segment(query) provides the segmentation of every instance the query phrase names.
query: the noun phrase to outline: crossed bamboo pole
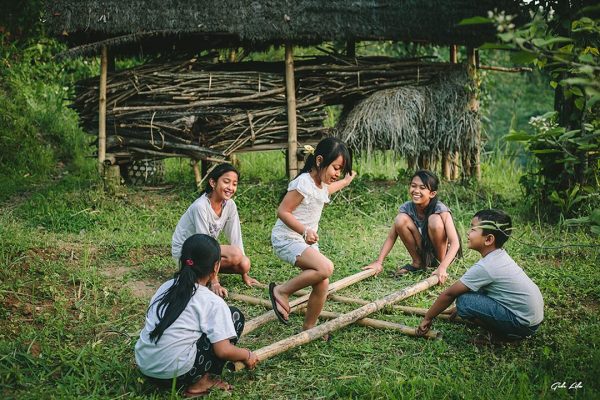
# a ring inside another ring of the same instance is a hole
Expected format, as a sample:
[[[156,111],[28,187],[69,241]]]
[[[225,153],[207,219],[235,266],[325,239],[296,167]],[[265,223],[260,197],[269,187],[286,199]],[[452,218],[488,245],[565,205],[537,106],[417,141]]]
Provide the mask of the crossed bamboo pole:
[[[429,288],[435,285],[439,282],[439,278],[435,274],[426,279],[413,285],[388,295],[381,299],[369,303],[351,312],[343,314],[336,318],[305,331],[274,343],[270,345],[254,351],[260,362],[293,348],[312,341],[334,331],[351,324],[383,308]],[[246,367],[242,362],[235,362],[232,367],[237,371]],[[373,275],[374,270],[366,270],[362,273],[371,272],[369,276]],[[296,300],[296,302],[304,297],[304,296]],[[275,314],[271,312],[275,319]]]
[[[375,275],[376,271],[372,269],[365,270],[337,281],[329,285],[328,294],[331,294],[348,286]],[[269,322],[278,319],[273,310],[251,320],[246,322],[242,336],[244,336],[255,330]],[[309,295],[307,294],[289,302],[290,310],[299,309],[305,307],[309,297]]]
[[[416,328],[410,327],[405,325],[392,322],[369,318],[363,318],[355,322],[358,325],[376,328],[395,330],[403,334],[411,336],[416,336]],[[248,304],[259,305],[268,308],[272,307],[270,301],[263,299],[241,294],[230,293],[228,297],[233,300],[244,302]],[[338,318],[342,314],[334,312],[322,310],[319,316],[325,319],[333,319]],[[442,335],[437,331],[429,330],[424,337],[428,339],[438,339]],[[306,309],[296,309],[295,312],[306,312]]]

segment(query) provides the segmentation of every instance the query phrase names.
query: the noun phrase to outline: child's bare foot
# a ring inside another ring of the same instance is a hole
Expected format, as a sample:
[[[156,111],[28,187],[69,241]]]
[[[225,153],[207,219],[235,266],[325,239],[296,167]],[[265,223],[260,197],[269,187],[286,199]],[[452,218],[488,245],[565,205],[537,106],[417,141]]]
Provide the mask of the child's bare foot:
[[[222,380],[217,376],[214,377],[207,373],[201,377],[198,381],[187,387],[183,395],[187,398],[192,398],[204,396],[208,394],[212,388],[216,387],[223,390],[228,391],[232,390],[232,386],[226,382]]]

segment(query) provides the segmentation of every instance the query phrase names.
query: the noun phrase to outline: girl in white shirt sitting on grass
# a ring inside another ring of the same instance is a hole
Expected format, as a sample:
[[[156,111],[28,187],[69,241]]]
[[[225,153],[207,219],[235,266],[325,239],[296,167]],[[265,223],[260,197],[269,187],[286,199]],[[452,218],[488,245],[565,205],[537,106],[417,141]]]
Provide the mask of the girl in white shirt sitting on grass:
[[[221,272],[229,274],[240,274],[245,284],[251,286],[259,282],[249,276],[249,272],[251,264],[249,259],[245,254],[242,238],[240,220],[236,205],[232,198],[236,192],[239,178],[239,173],[233,165],[224,162],[212,170],[206,179],[207,183],[201,196],[195,201],[191,205],[179,220],[172,238],[172,255],[175,260],[179,259],[183,242],[190,236],[197,233],[206,234],[217,239],[222,230],[231,245],[221,245]],[[222,297],[227,297],[227,290],[220,283],[216,274],[210,284],[211,290]]]
[[[259,359],[248,349],[240,348],[234,346],[244,329],[244,317],[240,310],[234,307],[228,307],[224,300],[209,290],[206,286],[218,273],[221,259],[221,248],[215,239],[207,235],[196,234],[189,237],[181,247],[180,269],[174,278],[163,284],[152,298],[147,312],[145,325],[135,346],[135,359],[140,370],[150,381],[160,387],[167,388],[174,387],[185,388],[184,397],[195,397],[205,395],[214,387],[228,391],[232,389],[230,385],[219,378],[226,361],[241,361],[249,368],[253,368]]]

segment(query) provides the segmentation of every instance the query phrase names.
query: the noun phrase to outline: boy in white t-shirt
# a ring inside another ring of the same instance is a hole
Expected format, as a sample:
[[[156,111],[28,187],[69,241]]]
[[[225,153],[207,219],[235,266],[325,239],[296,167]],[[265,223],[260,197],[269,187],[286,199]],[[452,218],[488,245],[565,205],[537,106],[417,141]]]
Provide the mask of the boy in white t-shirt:
[[[502,339],[520,339],[528,337],[535,333],[543,319],[543,298],[537,286],[502,248],[503,244],[508,240],[512,229],[511,218],[504,212],[497,210],[481,210],[473,217],[468,235],[468,247],[479,252],[483,257],[462,276],[460,280],[442,293],[427,312],[417,330],[417,334],[423,335],[430,329],[433,319],[443,311],[456,299],[456,315],[464,319],[470,320],[490,331]]]

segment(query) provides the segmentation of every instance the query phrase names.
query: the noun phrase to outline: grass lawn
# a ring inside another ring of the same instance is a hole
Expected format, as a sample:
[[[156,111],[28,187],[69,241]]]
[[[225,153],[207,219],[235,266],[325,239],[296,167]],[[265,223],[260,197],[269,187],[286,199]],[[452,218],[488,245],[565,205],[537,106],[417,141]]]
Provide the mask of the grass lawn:
[[[135,367],[133,349],[151,295],[160,283],[170,278],[176,269],[170,255],[170,238],[179,217],[196,197],[191,172],[186,162],[169,161],[167,185],[159,188],[125,188],[119,197],[105,197],[91,166],[88,170],[63,174],[55,180],[6,197],[0,208],[0,399],[68,399],[179,398],[178,394],[152,391]],[[231,393],[212,391],[210,398],[254,399],[381,398],[519,399],[526,398],[600,398],[600,306],[599,240],[584,231],[546,225],[525,210],[517,182],[519,171],[509,162],[499,159],[483,166],[484,177],[480,185],[442,184],[440,199],[451,207],[462,241],[473,213],[482,208],[502,208],[513,216],[515,231],[505,248],[539,286],[545,299],[545,320],[536,336],[516,346],[483,346],[470,343],[480,330],[466,325],[436,321],[433,328],[443,333],[442,340],[430,341],[404,336],[395,332],[352,325],[334,333],[331,342],[315,341],[260,363],[254,371],[226,372],[224,376],[236,389]],[[358,165],[360,175],[349,188],[334,196],[332,204],[324,209],[319,235],[321,250],[336,263],[332,282],[355,273],[375,258],[399,206],[407,198],[406,181],[395,181],[402,166],[387,155]],[[263,283],[286,280],[298,272],[275,257],[270,246],[270,233],[279,199],[286,187],[283,158],[278,155],[241,155],[242,178],[236,198],[241,217],[246,252],[253,262],[251,275]],[[397,245],[386,261],[384,273],[344,289],[338,294],[370,300],[379,298],[423,279],[424,275],[393,278],[388,274],[409,259],[406,250]],[[241,345],[256,349],[297,333],[303,317],[294,314],[288,327],[273,321],[243,338]],[[221,276],[222,284],[233,292],[268,298],[266,290],[245,288],[239,276]],[[416,326],[421,319],[386,308],[370,317]],[[479,258],[476,253],[465,248],[465,257],[452,264],[448,286]],[[428,307],[444,287],[438,286],[401,302],[406,305]],[[264,308],[233,302],[244,311],[248,319],[264,313]],[[353,306],[329,301],[324,309],[340,312],[351,311]]]

